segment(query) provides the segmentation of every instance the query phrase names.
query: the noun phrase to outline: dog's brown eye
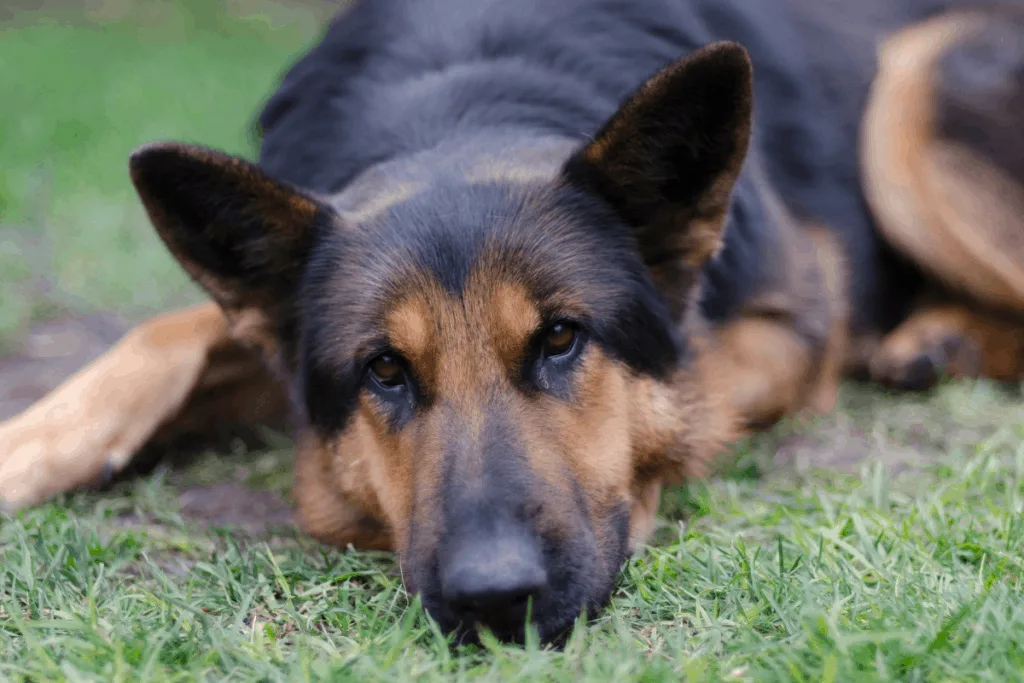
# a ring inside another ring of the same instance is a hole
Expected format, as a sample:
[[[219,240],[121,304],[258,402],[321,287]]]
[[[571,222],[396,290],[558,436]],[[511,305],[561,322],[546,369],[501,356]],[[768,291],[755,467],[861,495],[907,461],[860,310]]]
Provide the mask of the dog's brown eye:
[[[403,367],[395,357],[387,354],[382,354],[373,360],[370,364],[370,370],[376,380],[381,384],[388,387],[394,387],[404,384],[405,380],[405,372]]]
[[[544,340],[543,351],[545,357],[559,356],[568,352],[572,349],[577,337],[577,330],[571,323],[556,323],[550,327]]]

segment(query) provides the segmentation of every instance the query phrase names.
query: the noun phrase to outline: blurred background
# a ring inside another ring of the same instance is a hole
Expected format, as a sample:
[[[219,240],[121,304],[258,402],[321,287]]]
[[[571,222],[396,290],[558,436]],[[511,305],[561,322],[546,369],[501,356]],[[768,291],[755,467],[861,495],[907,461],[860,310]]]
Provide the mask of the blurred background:
[[[160,245],[133,192],[127,174],[126,156],[139,144],[162,138],[199,142],[249,157],[256,155],[250,124],[281,73],[317,34],[338,3],[325,0],[1,0],[0,5],[0,211],[0,344],[10,350],[34,321],[63,315],[100,314],[132,323],[149,314],[198,299],[200,295]]]
[[[170,139],[201,143],[254,159],[257,153],[251,123],[285,69],[314,39],[341,3],[327,0],[0,0],[0,311],[0,420],[18,413],[100,353],[132,325],[150,315],[201,300],[201,294],[160,243],[134,193],[127,173],[127,157],[134,148],[151,140]]]

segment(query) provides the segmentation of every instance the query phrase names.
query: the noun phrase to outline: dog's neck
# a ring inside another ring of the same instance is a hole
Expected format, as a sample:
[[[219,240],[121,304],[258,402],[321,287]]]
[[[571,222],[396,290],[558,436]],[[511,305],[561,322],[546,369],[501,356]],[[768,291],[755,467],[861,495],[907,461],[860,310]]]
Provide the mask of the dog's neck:
[[[443,182],[467,184],[530,184],[550,182],[556,178],[564,162],[584,141],[565,137],[531,133],[518,129],[497,133],[489,130],[474,134],[464,134],[442,142],[434,147],[384,161],[369,167],[337,194],[330,197],[329,201],[345,220],[359,223],[382,213],[391,207],[427,190],[436,183]]]

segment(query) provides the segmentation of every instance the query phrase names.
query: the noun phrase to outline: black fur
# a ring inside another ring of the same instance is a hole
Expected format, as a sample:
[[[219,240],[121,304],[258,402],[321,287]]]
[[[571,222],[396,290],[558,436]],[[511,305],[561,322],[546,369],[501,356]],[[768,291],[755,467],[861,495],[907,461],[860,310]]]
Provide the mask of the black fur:
[[[326,232],[333,212],[313,198],[269,176],[254,164],[201,147],[156,144],[141,148],[132,155],[130,165],[132,180],[151,215],[162,239],[194,276],[210,275],[222,285],[213,293],[227,309],[240,307],[242,298],[256,295],[285,301],[294,295],[310,251],[322,232]],[[300,201],[310,208],[307,216],[296,216],[293,201]]]
[[[440,142],[481,130],[519,128],[588,140],[642,80],[664,65],[714,40],[735,39],[749,49],[755,66],[756,113],[754,158],[761,160],[771,182],[794,211],[836,229],[852,258],[854,328],[890,329],[901,317],[919,279],[878,241],[858,184],[856,161],[857,124],[873,71],[877,37],[884,31],[952,5],[942,0],[847,3],[843,0],[792,0],[771,4],[758,0],[567,0],[554,4],[541,0],[507,3],[494,0],[361,0],[334,19],[321,41],[290,70],[260,116],[263,138],[260,163],[273,174],[319,192],[338,192],[370,165],[433,147]],[[756,221],[765,214],[755,186],[741,178],[722,255],[705,269],[703,308],[713,320],[730,316],[746,297],[763,286],[773,246],[771,235]]]
[[[1012,178],[1024,178],[1024,128],[1020,124],[1020,116],[1024,109],[1024,42],[1020,38],[1024,33],[1024,7],[1007,7],[985,18],[985,30],[954,47],[940,60],[938,84],[939,97],[937,125],[940,135],[946,139],[966,146],[995,164]]]
[[[578,614],[594,593],[604,596],[599,583],[603,577],[588,569],[609,558],[600,558],[585,516],[585,501],[577,510],[573,526],[585,531],[574,538],[550,538],[536,533],[534,515],[542,508],[545,497],[556,493],[545,490],[544,482],[531,479],[524,445],[518,442],[518,425],[509,419],[507,408],[497,403],[488,406],[486,424],[478,439],[467,438],[466,426],[458,415],[451,415],[444,431],[450,445],[445,454],[445,486],[442,492],[443,535],[430,561],[415,564],[411,570],[428,573],[412,577],[414,585],[430,586],[439,580],[445,586],[454,566],[477,564],[501,575],[509,563],[494,563],[495,543],[515,543],[521,560],[544,567],[547,582],[532,596],[534,623],[544,640],[549,640],[565,627],[563,614]],[[449,604],[433,591],[424,592],[424,605],[444,629],[450,630],[461,624],[471,636],[474,614],[472,607]],[[487,621],[493,631],[505,640],[522,638],[526,604],[520,604]],[[463,457],[480,458],[484,461],[482,479],[467,481],[460,475]],[[625,539],[628,528],[613,530]],[[623,557],[610,558],[617,566]]]

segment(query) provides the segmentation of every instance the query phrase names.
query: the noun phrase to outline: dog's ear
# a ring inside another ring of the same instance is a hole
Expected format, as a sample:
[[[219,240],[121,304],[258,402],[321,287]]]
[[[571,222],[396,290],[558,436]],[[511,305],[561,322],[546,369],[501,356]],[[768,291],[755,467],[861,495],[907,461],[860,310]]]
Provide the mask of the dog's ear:
[[[331,210],[300,191],[274,179],[250,162],[205,148],[172,143],[155,143],[136,150],[129,159],[131,178],[160,237],[187,272],[229,313],[255,308],[274,318],[277,307],[286,302],[294,291],[319,228],[331,220]]]
[[[746,157],[752,126],[752,67],[747,51],[736,43],[719,42],[699,50],[661,70],[636,91],[600,130],[593,141],[577,152],[565,165],[562,176],[573,186],[601,197],[629,224],[654,280],[676,309],[688,295],[701,267],[719,249],[733,187]]]

